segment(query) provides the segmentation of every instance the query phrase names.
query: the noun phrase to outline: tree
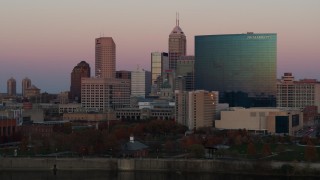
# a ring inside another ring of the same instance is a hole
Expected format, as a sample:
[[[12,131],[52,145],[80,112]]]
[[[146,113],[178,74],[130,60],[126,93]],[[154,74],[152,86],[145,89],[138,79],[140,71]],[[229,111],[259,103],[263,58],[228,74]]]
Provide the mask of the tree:
[[[181,144],[182,142],[181,146],[182,144],[182,148],[189,148],[191,145],[196,144],[201,144],[200,140],[199,142],[198,139],[194,136],[187,136],[189,137],[185,137],[183,138]]]
[[[282,144],[278,144],[276,148],[276,152],[282,152],[286,150],[286,147]]]
[[[236,146],[237,145],[241,145],[242,143],[242,137],[239,133],[235,138],[234,142]]]
[[[309,140],[306,147],[305,148],[305,160],[309,161],[313,161],[317,159],[317,154],[316,149],[314,145],[311,140]]]
[[[262,151],[262,155],[264,156],[268,156],[272,154],[270,146],[271,145],[267,143],[263,145]]]
[[[175,145],[173,141],[169,140],[167,141],[166,141],[164,145],[165,149],[167,152],[171,152],[175,149]]]
[[[188,149],[191,154],[192,157],[199,158],[203,158],[205,154],[205,150],[203,146],[199,144],[194,144],[192,145],[188,148]]]
[[[253,143],[251,142],[250,142],[247,147],[247,154],[250,155],[256,155],[256,149]]]

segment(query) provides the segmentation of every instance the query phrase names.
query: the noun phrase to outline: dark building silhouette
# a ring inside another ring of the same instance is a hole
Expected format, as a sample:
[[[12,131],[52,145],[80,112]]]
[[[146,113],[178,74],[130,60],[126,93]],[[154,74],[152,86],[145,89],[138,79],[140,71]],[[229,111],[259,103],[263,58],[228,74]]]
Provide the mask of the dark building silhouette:
[[[78,65],[74,67],[72,72],[71,75],[71,81],[70,94],[70,98],[72,101],[81,102],[81,78],[86,77],[90,77],[91,75],[90,69],[90,65],[86,62],[85,61],[81,61],[81,62],[77,64]]]

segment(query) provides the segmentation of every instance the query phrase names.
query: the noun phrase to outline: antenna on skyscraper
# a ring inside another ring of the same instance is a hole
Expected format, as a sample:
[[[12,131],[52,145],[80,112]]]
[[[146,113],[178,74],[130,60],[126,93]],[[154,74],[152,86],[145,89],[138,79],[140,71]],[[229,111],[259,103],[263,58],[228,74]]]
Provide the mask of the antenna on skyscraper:
[[[179,25],[179,12],[178,14],[178,27]]]
[[[178,19],[177,17],[178,15],[177,16],[178,13],[176,11],[176,27],[178,24],[177,18]]]

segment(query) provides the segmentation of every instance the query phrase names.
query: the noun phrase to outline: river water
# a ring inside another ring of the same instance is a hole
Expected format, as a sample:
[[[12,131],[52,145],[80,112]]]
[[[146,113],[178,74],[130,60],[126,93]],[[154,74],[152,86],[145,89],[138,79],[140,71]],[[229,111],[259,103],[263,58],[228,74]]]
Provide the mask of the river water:
[[[0,171],[0,180],[257,180],[255,179],[262,180],[308,180],[319,179],[319,177],[311,177],[273,176],[245,175],[226,174],[200,173],[171,172],[120,172],[98,171],[59,171],[54,174],[54,172],[48,171]]]

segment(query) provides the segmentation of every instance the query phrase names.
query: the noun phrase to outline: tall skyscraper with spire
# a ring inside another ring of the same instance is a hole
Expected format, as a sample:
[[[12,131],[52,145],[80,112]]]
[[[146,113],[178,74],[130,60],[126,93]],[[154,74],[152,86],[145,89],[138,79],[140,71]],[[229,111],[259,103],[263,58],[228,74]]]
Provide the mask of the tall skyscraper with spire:
[[[101,37],[95,39],[95,76],[99,78],[115,78],[116,60],[116,46],[112,38],[113,37]]]
[[[186,37],[179,25],[179,14],[177,14],[176,21],[176,25],[172,31],[169,36],[169,43],[168,41],[169,49],[169,68],[175,70],[176,68],[177,61],[180,56],[185,56],[186,54]]]

